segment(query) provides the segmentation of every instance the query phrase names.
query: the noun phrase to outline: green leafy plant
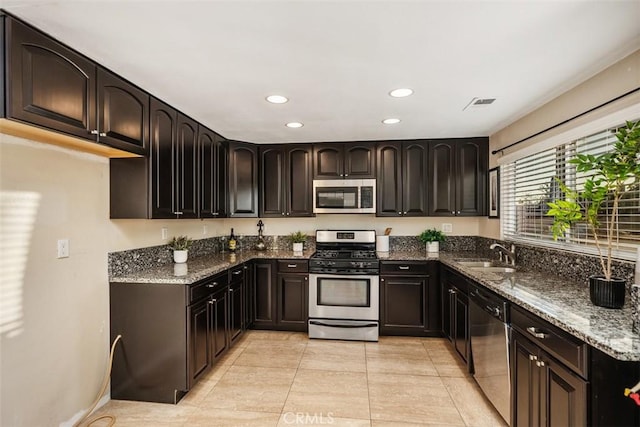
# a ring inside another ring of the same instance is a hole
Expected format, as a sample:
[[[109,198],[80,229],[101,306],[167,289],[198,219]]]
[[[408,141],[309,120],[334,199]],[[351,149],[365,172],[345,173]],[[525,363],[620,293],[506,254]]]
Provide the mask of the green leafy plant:
[[[423,231],[418,237],[422,243],[436,242],[443,242],[446,238],[445,234],[438,230],[434,228],[432,229],[428,229]]]
[[[618,216],[620,201],[626,193],[635,189],[640,181],[640,122],[628,122],[625,127],[620,128],[616,134],[617,141],[612,151],[599,155],[579,154],[568,162],[575,165],[578,172],[595,172],[585,181],[583,190],[578,191],[568,188],[561,180],[557,179],[564,198],[547,203],[550,208],[546,215],[555,217],[551,229],[555,240],[565,235],[575,223],[586,223],[593,236],[598,252],[602,270],[606,280],[611,280],[612,272],[612,252],[618,229]],[[604,219],[604,234],[599,234],[602,216]]]
[[[306,233],[304,233],[300,231],[295,231],[297,232],[292,232],[289,236],[290,241],[293,243],[302,243],[306,242],[307,237]]]
[[[175,236],[169,241],[168,245],[171,249],[176,250],[188,250],[191,246],[193,242],[188,236]]]

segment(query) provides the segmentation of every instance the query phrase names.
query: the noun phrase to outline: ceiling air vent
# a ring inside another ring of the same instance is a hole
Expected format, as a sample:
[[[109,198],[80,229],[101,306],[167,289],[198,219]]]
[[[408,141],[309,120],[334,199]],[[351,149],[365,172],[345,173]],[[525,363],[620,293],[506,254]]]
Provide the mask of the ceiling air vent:
[[[485,108],[493,103],[496,99],[497,98],[479,98],[475,97],[463,108],[463,112],[464,111],[468,109],[481,109]]]

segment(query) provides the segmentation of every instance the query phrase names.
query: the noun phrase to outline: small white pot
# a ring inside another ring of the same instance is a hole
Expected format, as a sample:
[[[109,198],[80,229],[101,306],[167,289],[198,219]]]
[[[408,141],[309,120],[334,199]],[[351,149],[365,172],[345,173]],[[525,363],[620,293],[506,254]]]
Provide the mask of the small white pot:
[[[173,254],[174,262],[177,263],[183,263],[187,262],[188,254],[188,250],[174,250]]]
[[[303,252],[303,243],[293,243],[293,251],[296,252]]]
[[[433,241],[435,242],[427,242],[426,245],[426,251],[430,253],[438,253],[439,251],[439,242],[437,241]]]

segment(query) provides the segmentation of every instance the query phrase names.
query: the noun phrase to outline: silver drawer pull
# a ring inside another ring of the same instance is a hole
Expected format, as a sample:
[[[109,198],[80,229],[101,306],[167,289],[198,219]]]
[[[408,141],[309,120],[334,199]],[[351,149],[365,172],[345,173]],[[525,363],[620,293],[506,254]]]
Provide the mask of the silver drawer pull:
[[[242,274],[242,270],[238,270],[240,271],[236,271],[231,274],[236,275]]]
[[[210,304],[215,304],[217,301],[217,299],[212,299],[207,302]]]
[[[544,339],[548,337],[549,334],[541,332],[536,328],[534,327],[530,327],[526,328],[527,331],[528,332],[535,337],[540,339]]]
[[[204,285],[208,288],[212,288],[215,287],[215,283],[211,284],[208,284]]]
[[[531,355],[530,353],[529,358],[532,361],[534,361],[538,359],[536,355]]]
[[[408,270],[411,268],[408,266],[399,266],[399,269],[402,270]]]
[[[544,367],[545,366],[545,362],[543,361],[536,361],[536,366],[540,367]]]
[[[296,268],[297,266],[297,264],[288,264],[287,267],[290,268]]]

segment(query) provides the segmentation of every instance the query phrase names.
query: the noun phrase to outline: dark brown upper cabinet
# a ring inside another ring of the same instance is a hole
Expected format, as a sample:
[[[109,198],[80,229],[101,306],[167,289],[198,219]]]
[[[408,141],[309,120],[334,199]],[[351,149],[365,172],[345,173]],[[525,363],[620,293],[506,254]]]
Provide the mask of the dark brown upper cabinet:
[[[110,159],[110,188],[111,218],[198,218],[198,188],[199,183],[198,166],[198,123],[153,97],[150,103],[150,122],[151,132],[149,157],[114,159]]]
[[[293,145],[281,145],[265,146],[260,148],[260,217],[278,217],[289,216],[304,217],[313,216],[312,179],[312,146],[308,144],[297,144]]]
[[[375,178],[376,173],[375,168],[375,145],[371,143],[321,143],[313,145],[313,179],[354,179]]]
[[[229,143],[229,217],[258,217],[258,151],[256,145],[234,141]]]
[[[426,216],[428,201],[428,145],[427,141],[395,141],[379,143],[377,147],[377,216]]]
[[[10,17],[5,17],[6,26],[5,30],[8,90],[5,116],[10,119],[41,127],[137,154],[143,155],[147,153],[149,133],[149,98],[148,94],[121,78],[98,67],[95,63],[42,33]]]
[[[151,98],[151,145],[150,156],[152,177],[151,181],[152,203],[151,218],[194,218],[198,216],[197,192],[198,186],[197,163],[197,140],[198,124],[157,99]]]
[[[429,150],[429,182],[430,186],[429,197],[429,216],[486,216],[486,196],[488,161],[488,137],[479,138],[436,140],[430,141]]]
[[[199,125],[198,130],[199,163],[200,173],[200,192],[199,213],[201,218],[222,218],[227,216],[227,184],[228,172],[226,140],[206,127]]]

